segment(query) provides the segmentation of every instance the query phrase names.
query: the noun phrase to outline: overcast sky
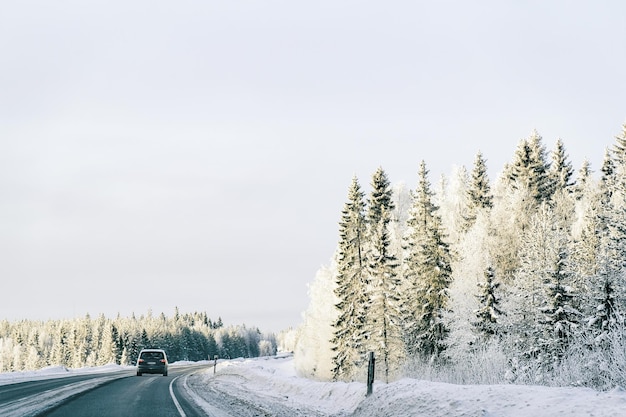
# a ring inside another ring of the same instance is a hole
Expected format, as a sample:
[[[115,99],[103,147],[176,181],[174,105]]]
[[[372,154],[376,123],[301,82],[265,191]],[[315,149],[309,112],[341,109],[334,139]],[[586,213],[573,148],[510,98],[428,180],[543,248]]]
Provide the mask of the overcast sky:
[[[328,264],[337,243],[340,214],[353,173],[368,192],[371,174],[381,165],[392,180],[415,188],[420,160],[425,160],[434,184],[456,164],[470,167],[478,150],[484,152],[492,181],[513,155],[518,142],[536,128],[550,150],[560,136],[577,171],[585,157],[596,171],[626,119],[626,3],[622,1],[188,1],[30,1],[3,1],[0,15],[0,319],[42,319],[104,314],[173,313],[175,305],[183,312],[201,310],[232,324],[244,323],[272,331],[299,324],[308,303],[307,287],[322,264]]]

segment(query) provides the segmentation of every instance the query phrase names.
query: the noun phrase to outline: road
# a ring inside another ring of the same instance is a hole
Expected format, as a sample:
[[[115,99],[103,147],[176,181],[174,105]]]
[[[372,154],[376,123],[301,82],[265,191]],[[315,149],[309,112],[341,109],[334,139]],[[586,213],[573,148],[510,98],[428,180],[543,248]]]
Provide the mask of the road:
[[[4,404],[14,405],[13,409],[7,408],[7,415],[35,415],[31,410],[36,408],[32,405],[25,406],[22,410],[15,410],[15,405],[21,402],[25,404],[38,396],[44,396],[48,391],[56,392],[70,386],[80,386],[98,380],[100,385],[76,395],[70,396],[52,409],[36,415],[50,417],[72,416],[95,417],[120,416],[147,417],[206,417],[205,413],[189,398],[181,383],[181,376],[195,372],[207,366],[191,365],[193,366],[171,366],[167,377],[145,374],[140,377],[135,376],[134,370],[105,375],[97,374],[29,382],[0,386],[0,415]]]

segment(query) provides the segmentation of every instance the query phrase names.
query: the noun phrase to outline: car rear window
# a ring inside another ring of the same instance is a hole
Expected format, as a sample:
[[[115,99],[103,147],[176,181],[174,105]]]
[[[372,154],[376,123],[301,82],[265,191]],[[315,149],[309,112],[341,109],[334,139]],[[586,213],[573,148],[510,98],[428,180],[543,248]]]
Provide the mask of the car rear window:
[[[163,359],[163,353],[161,352],[142,352],[141,357],[141,359],[159,359],[157,360]]]

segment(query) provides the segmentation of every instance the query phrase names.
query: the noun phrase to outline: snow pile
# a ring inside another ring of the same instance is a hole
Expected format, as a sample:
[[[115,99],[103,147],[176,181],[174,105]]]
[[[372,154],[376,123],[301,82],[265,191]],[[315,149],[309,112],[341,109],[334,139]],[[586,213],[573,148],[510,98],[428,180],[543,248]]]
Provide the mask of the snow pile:
[[[265,409],[272,409],[271,402],[282,409],[286,407],[298,410],[307,409],[317,416],[348,416],[363,417],[423,415],[433,417],[476,416],[525,417],[530,415],[551,416],[561,415],[576,416],[623,416],[626,409],[626,392],[620,388],[607,392],[600,392],[586,388],[557,388],[538,386],[500,385],[458,385],[411,379],[404,379],[389,384],[375,383],[373,396],[365,397],[366,387],[364,383],[320,382],[297,377],[292,357],[263,358],[223,362],[219,363],[215,375],[212,368],[200,374],[193,375],[191,385],[196,393],[202,394],[199,389],[209,391],[218,389],[224,393],[233,395],[244,392],[252,399],[265,402]],[[276,412],[276,416],[284,415]]]

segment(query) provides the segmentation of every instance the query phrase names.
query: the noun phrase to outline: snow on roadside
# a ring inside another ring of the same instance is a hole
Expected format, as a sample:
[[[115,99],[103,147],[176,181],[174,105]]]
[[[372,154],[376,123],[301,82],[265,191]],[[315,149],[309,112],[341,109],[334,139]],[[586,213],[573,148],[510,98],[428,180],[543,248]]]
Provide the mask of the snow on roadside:
[[[123,366],[112,364],[108,365],[95,367],[88,367],[75,369],[71,369],[64,366],[54,366],[43,368],[38,370],[30,371],[10,372],[0,373],[0,385],[4,385],[22,382],[48,379],[73,376],[87,374],[92,374],[107,373],[126,370],[135,368],[132,366]]]
[[[187,390],[194,391],[192,395],[202,408],[196,397],[204,397],[206,402],[217,400],[216,393],[235,398],[244,398],[246,402],[273,416],[294,416],[298,415],[333,416],[348,415],[357,407],[364,397],[365,385],[360,383],[324,382],[317,382],[296,376],[292,356],[219,361],[215,375],[212,368],[190,376]]]
[[[296,376],[292,357],[283,357],[225,361],[218,363],[216,374],[210,369],[190,377],[196,392],[200,389],[213,390],[217,387],[224,392],[235,395],[245,393],[266,403],[265,408],[271,409],[271,403],[294,409],[308,409],[321,416],[342,416],[367,417],[425,415],[433,417],[475,416],[490,417],[525,417],[530,415],[547,416],[592,416],[596,417],[623,416],[626,411],[626,391],[620,388],[607,392],[599,392],[588,388],[503,385],[458,385],[411,379],[404,379],[388,384],[376,382],[373,396],[365,397],[366,386],[362,383],[335,383],[314,381]]]

